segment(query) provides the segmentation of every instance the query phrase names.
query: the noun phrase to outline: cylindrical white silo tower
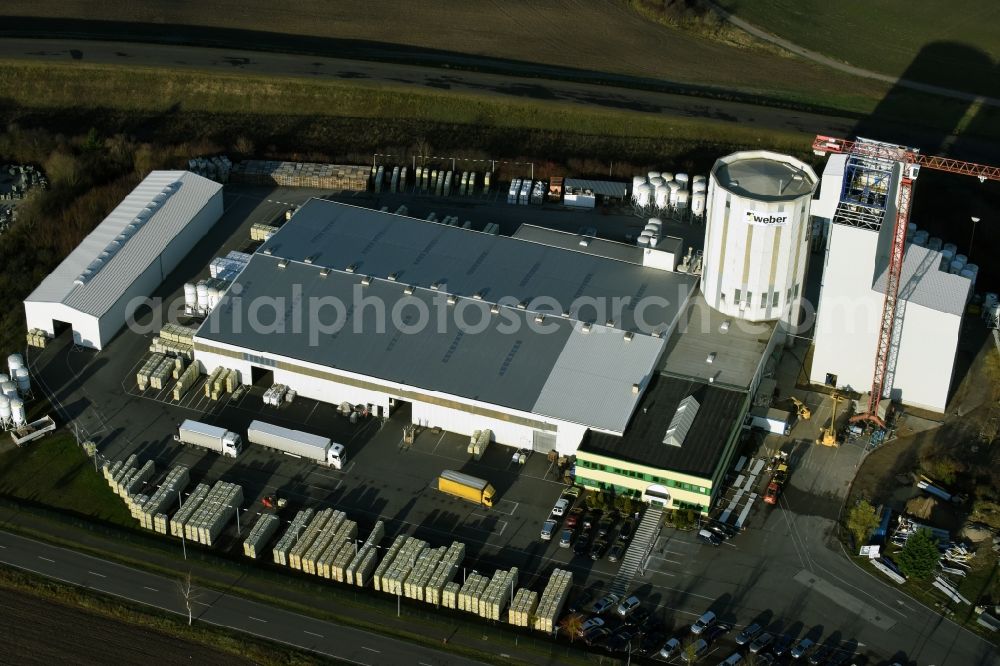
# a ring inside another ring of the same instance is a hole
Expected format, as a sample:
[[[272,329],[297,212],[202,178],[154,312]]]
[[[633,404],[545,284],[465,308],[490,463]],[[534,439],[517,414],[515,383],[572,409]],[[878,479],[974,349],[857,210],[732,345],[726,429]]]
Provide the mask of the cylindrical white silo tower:
[[[744,151],[717,160],[710,174],[707,201],[705,249],[701,288],[709,305],[720,312],[752,321],[785,319],[796,321],[798,317],[798,302],[802,294],[809,251],[810,203],[819,179],[811,167],[795,158],[768,151]]]

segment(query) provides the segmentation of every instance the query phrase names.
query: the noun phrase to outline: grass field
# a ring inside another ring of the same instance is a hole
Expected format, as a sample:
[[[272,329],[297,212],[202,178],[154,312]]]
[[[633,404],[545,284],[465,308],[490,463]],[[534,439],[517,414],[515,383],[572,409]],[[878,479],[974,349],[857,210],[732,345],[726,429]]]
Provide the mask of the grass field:
[[[8,497],[41,503],[61,510],[129,527],[136,525],[122,500],[112,492],[101,475],[94,470],[93,462],[86,456],[69,433],[59,432],[21,448],[11,448],[0,453],[0,494]]]
[[[1000,4],[994,0],[885,0],[874,2],[866,0],[718,0],[720,5],[759,27],[804,47],[848,63],[875,71],[996,97],[1000,79]]]

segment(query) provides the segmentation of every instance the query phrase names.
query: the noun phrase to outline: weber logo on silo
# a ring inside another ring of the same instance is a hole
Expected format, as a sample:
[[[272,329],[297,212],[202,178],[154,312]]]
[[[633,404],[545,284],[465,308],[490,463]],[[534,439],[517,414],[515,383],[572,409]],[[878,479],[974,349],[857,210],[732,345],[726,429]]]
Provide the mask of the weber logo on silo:
[[[765,226],[779,226],[787,224],[789,215],[785,214],[761,213],[751,210],[746,210],[746,221],[748,224]]]

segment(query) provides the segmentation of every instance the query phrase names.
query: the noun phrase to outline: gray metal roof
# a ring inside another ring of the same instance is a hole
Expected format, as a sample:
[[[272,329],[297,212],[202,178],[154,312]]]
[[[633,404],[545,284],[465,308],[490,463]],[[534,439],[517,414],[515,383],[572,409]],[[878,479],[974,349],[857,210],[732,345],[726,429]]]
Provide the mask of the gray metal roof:
[[[564,189],[588,189],[597,195],[620,199],[627,198],[628,183],[616,181],[593,180],[587,179],[565,178],[564,183]]]
[[[361,275],[331,270],[324,278],[322,266],[291,262],[257,253],[237,279],[239,298],[227,295],[200,328],[196,339],[226,343],[254,352],[290,358],[432,392],[460,397],[621,433],[641,394],[632,393],[632,384],[644,384],[658,360],[664,340],[637,334],[628,342],[623,331],[594,325],[588,333],[580,322],[558,316],[544,317],[545,332],[532,330],[536,315],[514,307],[504,307],[491,316],[489,303],[466,297],[449,306],[446,294],[419,287],[407,296],[405,284],[376,278],[363,286]],[[327,304],[318,319],[329,324],[335,319],[334,299],[344,304],[343,324],[338,332],[311,335],[309,313],[318,298]],[[377,306],[361,307],[355,296],[384,303],[385,323],[380,327]],[[419,307],[430,314],[427,326],[419,327]],[[395,308],[406,327],[395,326],[391,314]],[[456,320],[458,310],[469,327],[460,327]],[[488,324],[474,331],[482,316]],[[296,327],[297,311],[303,315],[302,324]],[[284,236],[299,222],[297,214]],[[255,305],[269,300],[275,307]],[[298,229],[311,236],[308,225]]]
[[[899,288],[899,294],[902,299],[940,312],[961,316],[968,300],[971,283],[970,279],[940,270],[941,252],[910,244],[905,252]],[[877,277],[873,289],[884,295],[886,287],[887,266]]]
[[[776,327],[776,322],[750,322],[713,310],[705,301],[700,291],[691,298],[689,308],[678,325],[678,330],[670,339],[660,369],[667,374],[713,382],[717,384],[745,389],[750,386]],[[725,322],[729,322],[728,330],[722,331]],[[711,363],[706,360],[715,353]]]
[[[565,249],[639,265],[643,265],[643,249],[638,246],[574,233],[527,224],[521,224],[512,237],[521,240],[539,243]]]
[[[481,295],[486,302],[517,302],[545,299],[535,304],[537,310],[558,313],[569,308],[571,318],[603,324],[612,316],[618,329],[642,332],[668,328],[677,318],[685,301],[697,283],[697,277],[654,269],[602,257],[505,236],[498,236],[315,198],[307,203],[259,250],[297,262],[310,258],[313,264],[343,271],[353,264],[356,273],[382,278],[395,274],[396,282],[424,287],[440,284],[443,291],[464,296]],[[657,297],[662,304],[643,310],[644,323],[636,320],[636,306],[642,297]],[[575,309],[581,299],[601,301],[604,313],[591,306]],[[612,299],[631,299],[622,304],[620,316],[614,316]]]
[[[221,188],[220,184],[187,171],[153,171],[48,275],[26,300],[32,302],[62,303],[81,312],[100,317],[114,304],[142,272],[156,260],[176,234],[182,230]],[[116,252],[105,257],[95,272],[94,264],[116,239],[122,239]],[[145,217],[145,221],[126,239],[121,235],[135,229],[136,216]],[[82,284],[76,282],[90,268],[90,278]]]
[[[768,201],[790,200],[812,192],[818,183],[818,179],[811,167],[792,157],[766,151],[743,151],[721,158],[713,166],[712,172],[720,186],[737,195]]]

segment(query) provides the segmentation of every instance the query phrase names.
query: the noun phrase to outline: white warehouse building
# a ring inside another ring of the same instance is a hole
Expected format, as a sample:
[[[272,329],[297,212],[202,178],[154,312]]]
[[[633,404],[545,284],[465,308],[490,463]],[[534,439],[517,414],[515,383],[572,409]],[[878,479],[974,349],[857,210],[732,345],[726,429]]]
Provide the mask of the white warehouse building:
[[[244,383],[257,382],[265,372],[300,395],[335,404],[364,405],[378,416],[409,407],[413,423],[466,435],[489,428],[498,443],[567,455],[575,454],[586,431],[622,435],[658,366],[670,336],[697,285],[697,277],[588,252],[514,237],[499,236],[314,198],[259,249],[194,337],[196,358],[207,372],[219,366],[238,370]]]
[[[896,217],[901,165],[839,155],[831,155],[823,174],[821,194],[812,211],[829,227],[818,308],[810,382],[866,393],[871,389],[883,306],[893,227]],[[970,278],[949,272],[949,263],[940,251],[907,242],[899,287],[899,301],[885,380],[886,393],[893,401],[941,413],[945,411],[954,373],[955,360],[963,313],[971,291]]]
[[[798,322],[798,304],[802,292],[809,254],[810,204],[818,179],[811,167],[792,157],[767,151],[743,151],[716,160],[709,177],[702,291],[709,306],[721,313],[756,322],[778,320]]]
[[[166,277],[223,214],[222,185],[187,171],[153,171],[61,262],[24,301],[28,329],[40,329],[53,336],[59,323],[71,325],[74,344],[101,350],[124,325],[134,299],[151,296]]]

